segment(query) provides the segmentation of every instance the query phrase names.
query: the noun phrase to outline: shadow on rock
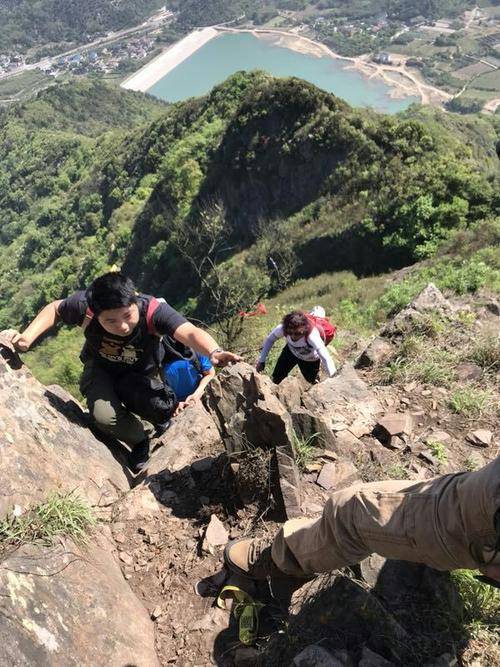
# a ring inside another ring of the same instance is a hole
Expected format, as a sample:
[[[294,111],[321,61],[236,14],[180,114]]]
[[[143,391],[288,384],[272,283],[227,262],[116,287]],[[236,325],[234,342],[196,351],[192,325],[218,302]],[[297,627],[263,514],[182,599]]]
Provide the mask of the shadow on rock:
[[[103,433],[92,424],[88,414],[71,394],[57,385],[51,385],[45,388],[44,395],[47,399],[51,407],[62,415],[70,422],[78,426],[88,429],[94,436],[98,440],[104,444],[110,452],[116,461],[120,464],[130,486],[136,482],[128,467],[128,458],[129,450],[117,440]]]
[[[373,588],[365,581],[338,573],[320,576],[293,596],[285,634],[273,636],[259,657],[262,665],[289,665],[302,650],[319,646],[334,657],[341,652],[345,653],[345,661],[330,663],[346,665],[373,664],[415,667],[429,663],[446,653],[454,656],[465,649],[469,636],[461,621],[463,614],[459,594],[448,573],[437,572],[425,566],[399,561],[384,561],[380,568]],[[364,663],[365,654],[376,655],[380,662]]]

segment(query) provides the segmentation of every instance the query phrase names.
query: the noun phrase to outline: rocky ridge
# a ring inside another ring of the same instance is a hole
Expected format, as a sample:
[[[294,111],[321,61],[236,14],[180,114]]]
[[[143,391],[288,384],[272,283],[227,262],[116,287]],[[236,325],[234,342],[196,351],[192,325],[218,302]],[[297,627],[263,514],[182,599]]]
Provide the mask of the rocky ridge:
[[[467,420],[445,408],[448,389],[415,379],[385,384],[380,381],[411,335],[429,326],[429,316],[449,319],[458,329],[462,311],[430,286],[350,362],[346,361],[336,376],[305,390],[299,378],[291,377],[278,387],[243,362],[220,372],[210,388],[207,403],[183,412],[155,447],[147,469],[138,479],[130,478],[118,443],[103,443],[88,429],[84,410],[60,388],[43,386],[3,348],[0,370],[2,515],[21,514],[53,490],[76,491],[91,505],[99,521],[86,546],[64,539],[53,545],[29,544],[1,552],[0,575],[3,584],[0,663],[20,665],[254,665],[261,664],[362,666],[416,664],[451,665],[459,653],[463,661],[465,646],[457,646],[452,632],[441,629],[438,643],[414,629],[416,610],[443,601],[452,609],[460,604],[447,576],[421,566],[389,562],[375,555],[350,572],[321,577],[297,590],[250,590],[268,601],[257,645],[243,647],[228,612],[214,606],[214,598],[227,576],[221,569],[221,549],[228,539],[250,533],[273,534],[277,522],[301,514],[317,517],[329,493],[358,481],[402,476],[413,479],[478,466],[498,455],[499,436],[497,415],[491,411]],[[478,366],[457,379],[459,386],[476,387],[474,373],[481,372],[481,385],[496,389],[495,375]],[[479,313],[469,307],[478,333],[499,317],[492,309]],[[478,664],[495,664],[486,652]],[[466,665],[478,656],[467,654]]]

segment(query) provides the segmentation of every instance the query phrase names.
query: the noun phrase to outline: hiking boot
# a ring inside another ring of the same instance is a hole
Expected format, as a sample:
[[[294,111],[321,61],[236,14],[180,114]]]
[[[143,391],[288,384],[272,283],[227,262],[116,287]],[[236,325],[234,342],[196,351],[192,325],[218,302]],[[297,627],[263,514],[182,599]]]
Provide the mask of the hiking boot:
[[[269,540],[256,538],[242,538],[229,542],[224,551],[224,559],[225,563],[229,569],[238,574],[251,578],[259,580],[264,580],[270,577],[287,577],[289,576],[277,568],[272,559],[271,554],[271,548]]]
[[[136,445],[130,453],[128,459],[129,468],[135,473],[139,473],[146,465],[149,459],[149,439],[145,439]]]

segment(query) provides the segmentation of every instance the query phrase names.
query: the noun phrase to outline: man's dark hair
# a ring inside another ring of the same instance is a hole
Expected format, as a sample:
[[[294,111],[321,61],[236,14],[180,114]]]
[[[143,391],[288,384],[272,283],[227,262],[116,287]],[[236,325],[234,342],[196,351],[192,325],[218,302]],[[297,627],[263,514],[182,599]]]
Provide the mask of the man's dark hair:
[[[109,272],[95,279],[86,291],[86,299],[89,307],[97,317],[102,311],[130,306],[138,301],[136,289],[131,279],[124,275],[118,272]]]

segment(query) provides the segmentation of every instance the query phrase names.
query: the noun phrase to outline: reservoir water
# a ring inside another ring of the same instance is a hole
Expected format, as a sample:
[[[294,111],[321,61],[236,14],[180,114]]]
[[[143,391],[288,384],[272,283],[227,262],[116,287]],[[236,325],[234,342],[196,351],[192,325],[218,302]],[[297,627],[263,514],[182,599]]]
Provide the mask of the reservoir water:
[[[205,94],[236,71],[243,70],[263,70],[280,77],[294,76],[307,80],[322,89],[335,94],[355,106],[367,106],[386,113],[395,113],[405,108],[418,99],[414,97],[406,97],[402,99],[394,99],[390,97],[391,88],[380,80],[369,79],[353,69],[347,69],[345,61],[337,60],[328,56],[316,57],[271,44],[248,33],[228,33],[217,36],[172,70],[147,91],[149,93],[167,101],[174,102]]]

